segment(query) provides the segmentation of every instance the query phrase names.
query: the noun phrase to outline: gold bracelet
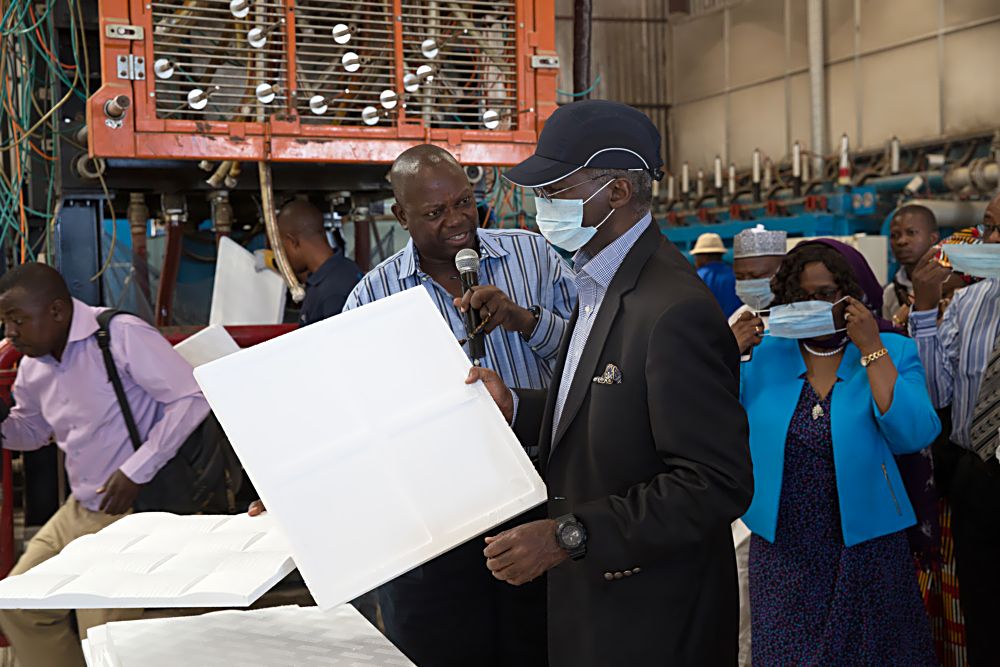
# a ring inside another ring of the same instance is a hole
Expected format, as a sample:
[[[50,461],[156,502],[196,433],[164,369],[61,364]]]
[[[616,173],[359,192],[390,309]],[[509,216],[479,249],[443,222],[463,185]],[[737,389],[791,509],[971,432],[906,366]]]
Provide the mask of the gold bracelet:
[[[860,361],[861,365],[866,368],[872,363],[877,360],[884,356],[888,355],[888,350],[884,347],[868,355],[862,357]]]

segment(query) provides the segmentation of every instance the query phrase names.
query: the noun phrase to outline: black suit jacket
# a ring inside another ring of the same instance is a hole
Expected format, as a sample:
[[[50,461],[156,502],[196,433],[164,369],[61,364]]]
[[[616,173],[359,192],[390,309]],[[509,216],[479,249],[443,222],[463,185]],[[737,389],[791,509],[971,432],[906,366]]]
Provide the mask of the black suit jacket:
[[[554,405],[571,335],[567,332],[549,392],[520,391],[515,431],[525,444],[539,442],[540,469],[549,490],[549,517],[575,513],[588,531],[587,554],[581,561],[567,561],[549,572],[549,654],[552,667],[667,665],[729,666],[737,663],[738,589],[730,524],[748,508],[753,491],[747,420],[738,398],[739,351],[722,311],[691,266],[653,223],[639,238],[615,276],[600,307],[567,396],[555,441],[551,436]],[[620,384],[595,384],[610,363],[620,368]]]

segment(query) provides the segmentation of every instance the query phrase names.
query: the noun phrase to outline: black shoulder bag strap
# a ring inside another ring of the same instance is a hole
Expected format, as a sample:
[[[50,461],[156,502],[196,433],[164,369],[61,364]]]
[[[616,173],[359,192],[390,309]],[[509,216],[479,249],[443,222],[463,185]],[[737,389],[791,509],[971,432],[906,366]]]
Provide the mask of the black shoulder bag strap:
[[[96,336],[97,342],[101,350],[108,378],[112,385],[126,424],[133,447],[138,450],[142,444],[142,440],[120,378],[111,350],[110,323],[113,318],[119,315],[128,314],[123,311],[109,309],[97,314],[98,329]]]

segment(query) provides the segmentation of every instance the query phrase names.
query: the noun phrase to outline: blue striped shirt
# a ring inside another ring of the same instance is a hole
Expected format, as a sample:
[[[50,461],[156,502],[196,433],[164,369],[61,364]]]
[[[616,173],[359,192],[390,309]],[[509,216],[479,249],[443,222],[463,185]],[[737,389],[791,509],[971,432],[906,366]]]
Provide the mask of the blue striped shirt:
[[[482,365],[497,372],[509,387],[543,389],[549,385],[556,356],[576,299],[573,275],[567,264],[539,234],[521,230],[479,229],[481,261],[479,275],[480,283],[494,285],[520,306],[527,308],[537,305],[541,308],[538,323],[532,335],[526,341],[520,334],[498,327],[485,338],[486,357]],[[420,285],[425,287],[457,338],[465,338],[467,334],[462,315],[453,304],[453,296],[419,268],[418,254],[411,239],[405,248],[380,264],[366,275],[349,296],[344,307],[345,311]]]
[[[971,425],[982,378],[1000,330],[1000,280],[985,280],[956,292],[939,326],[937,322],[937,310],[912,312],[909,319],[910,332],[917,345],[919,354],[926,371],[930,394],[935,406],[941,408],[952,405],[952,442],[969,449]]]
[[[579,315],[572,333],[562,377],[559,385],[553,418],[552,437],[554,441],[565,402],[598,312],[612,280],[629,252],[653,219],[648,213],[641,220],[592,258],[581,250],[574,258],[574,267],[577,271],[576,284],[579,295]]]

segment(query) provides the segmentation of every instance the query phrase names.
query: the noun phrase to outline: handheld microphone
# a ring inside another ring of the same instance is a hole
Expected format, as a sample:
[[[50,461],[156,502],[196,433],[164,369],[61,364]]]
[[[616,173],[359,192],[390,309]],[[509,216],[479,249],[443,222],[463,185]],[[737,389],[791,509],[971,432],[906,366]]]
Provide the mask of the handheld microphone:
[[[464,296],[471,288],[479,285],[478,272],[480,261],[479,253],[472,249],[463,249],[456,254],[455,264],[460,276]],[[477,309],[471,308],[464,314],[467,332],[470,337],[469,342],[469,356],[477,366],[478,360],[485,357],[485,347],[483,334],[472,335],[482,323],[481,315]]]

